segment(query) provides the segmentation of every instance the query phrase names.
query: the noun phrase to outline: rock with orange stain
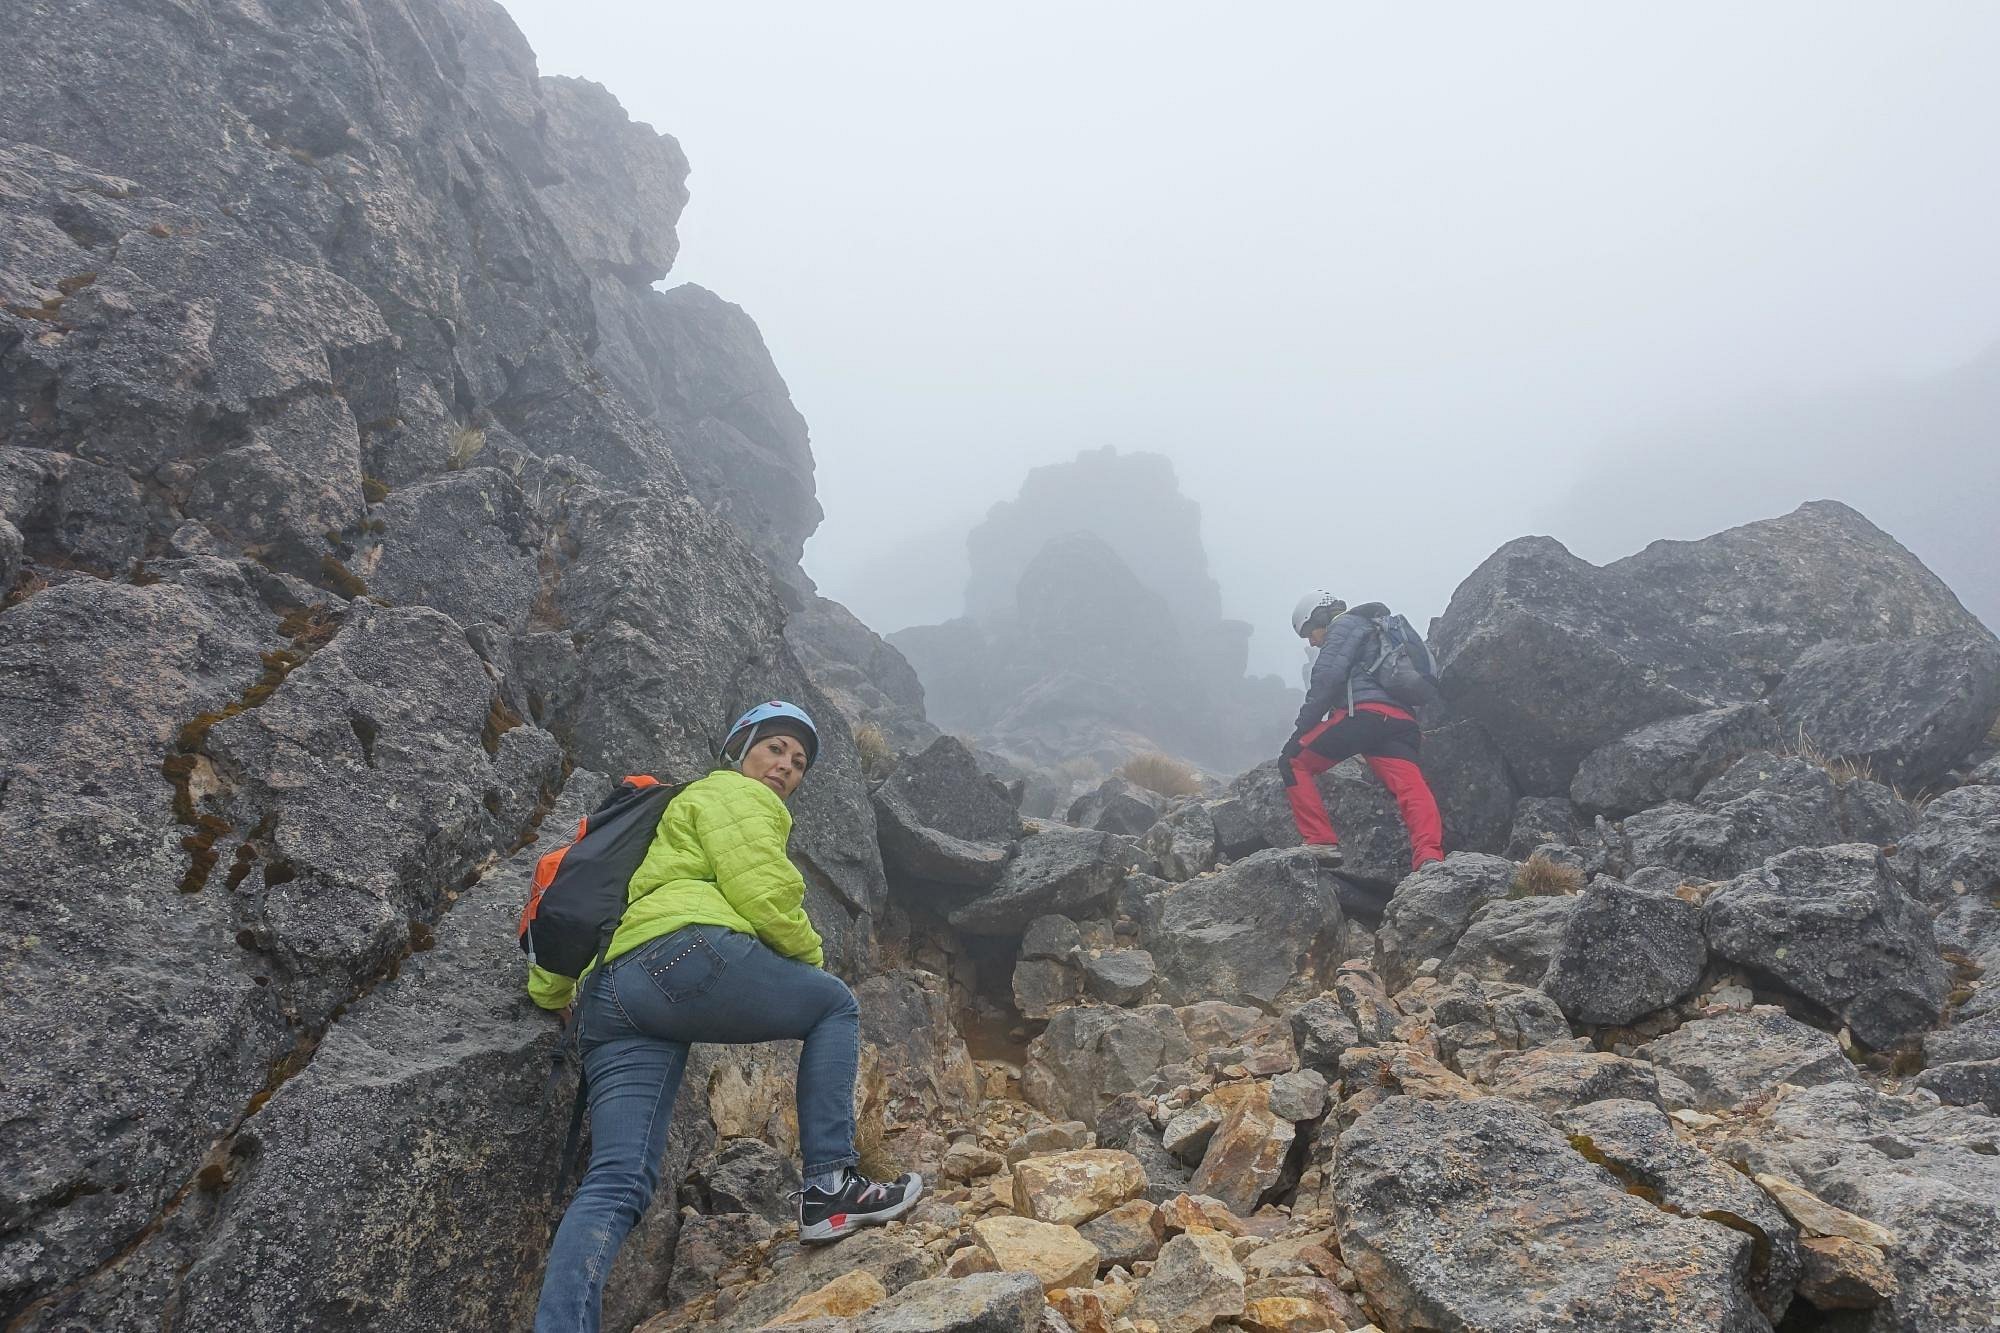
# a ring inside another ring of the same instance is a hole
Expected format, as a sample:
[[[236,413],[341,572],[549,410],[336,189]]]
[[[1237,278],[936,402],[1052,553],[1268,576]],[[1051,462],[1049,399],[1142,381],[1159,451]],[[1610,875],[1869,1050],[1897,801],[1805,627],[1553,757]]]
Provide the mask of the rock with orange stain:
[[[1449,1103],[1394,1096],[1369,1110],[1341,1137],[1333,1187],[1343,1256],[1389,1328],[1479,1328],[1500,1333],[1678,1333],[1695,1328],[1717,1333],[1766,1333],[1769,1327],[1748,1282],[1754,1256],[1752,1237],[1717,1222],[1675,1215],[1627,1190],[1529,1109],[1495,1098]]]

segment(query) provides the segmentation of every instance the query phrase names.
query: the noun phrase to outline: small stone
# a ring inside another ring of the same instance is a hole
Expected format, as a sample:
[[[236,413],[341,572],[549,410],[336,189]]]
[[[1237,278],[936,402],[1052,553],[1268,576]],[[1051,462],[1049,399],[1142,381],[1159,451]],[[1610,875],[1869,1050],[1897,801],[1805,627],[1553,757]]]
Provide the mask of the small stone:
[[[1780,1177],[1760,1172],[1753,1179],[1778,1205],[1783,1212],[1809,1236],[1842,1237],[1885,1251],[1895,1248],[1896,1238],[1887,1229],[1826,1202],[1802,1187]]]
[[[851,1270],[796,1300],[783,1312],[768,1322],[775,1326],[798,1324],[817,1318],[850,1318],[877,1305],[887,1298],[888,1292],[873,1274],[865,1270]]]
[[[1071,1226],[1051,1224],[1020,1217],[998,1215],[972,1224],[973,1239],[1001,1272],[1033,1272],[1045,1290],[1088,1285],[1095,1279],[1100,1260],[1099,1252]]]
[[[1056,1153],[1093,1146],[1094,1138],[1088,1126],[1080,1121],[1068,1121],[1036,1127],[1012,1140],[1005,1152],[1005,1161],[1010,1165],[1028,1157]]]
[[[1048,1304],[1067,1324],[1075,1333],[1112,1333],[1112,1316],[1107,1312],[1103,1298],[1095,1290],[1084,1288],[1066,1288],[1047,1293]]]
[[[1133,1308],[1137,1318],[1152,1321],[1162,1333],[1198,1333],[1218,1320],[1238,1318],[1245,1310],[1245,1278],[1226,1237],[1205,1233],[1188,1233],[1173,1238],[1163,1246]]]
[[[1145,1192],[1147,1182],[1143,1166],[1133,1154],[1117,1150],[1089,1149],[1023,1159],[1014,1165],[1012,1202],[1016,1212],[1040,1221],[1071,1226],[1079,1225]]]
[[[1147,1200],[1139,1199],[1123,1203],[1081,1226],[1078,1232],[1097,1248],[1105,1264],[1129,1266],[1134,1263],[1153,1261],[1166,1237],[1165,1219],[1159,1207]]]
[[[1154,980],[1156,970],[1153,955],[1142,948],[1111,950],[1085,960],[1083,966],[1085,988],[1094,996],[1113,1005],[1128,1005],[1140,1001]]]
[[[965,1277],[973,1274],[998,1271],[994,1260],[989,1252],[976,1243],[967,1245],[951,1254],[945,1263],[944,1272],[947,1277]]]
[[[1272,1113],[1287,1121],[1300,1122],[1316,1119],[1326,1111],[1329,1085],[1323,1075],[1313,1069],[1301,1069],[1281,1074],[1272,1080],[1270,1094],[1270,1108]]]
[[[1162,1145],[1182,1160],[1193,1164],[1199,1162],[1215,1129],[1223,1122],[1223,1111],[1212,1102],[1205,1100],[1171,1117],[1162,1132]]]
[[[1161,1206],[1162,1219],[1170,1233],[1209,1230],[1232,1236],[1248,1234],[1243,1221],[1218,1200],[1207,1196],[1184,1193],[1175,1196]]]
[[[1898,1290],[1898,1283],[1882,1252],[1873,1246],[1842,1236],[1817,1236],[1800,1241],[1800,1256],[1803,1266],[1798,1292],[1820,1310],[1872,1308],[1889,1303]]]
[[[1237,1324],[1251,1333],[1318,1333],[1339,1326],[1333,1322],[1333,1312],[1317,1301],[1298,1297],[1267,1297],[1246,1302],[1244,1312],[1237,1319]]]
[[[1007,1166],[1000,1155],[982,1147],[975,1140],[960,1140],[949,1148],[943,1157],[943,1171],[946,1178],[952,1180],[969,1180],[998,1173]]]

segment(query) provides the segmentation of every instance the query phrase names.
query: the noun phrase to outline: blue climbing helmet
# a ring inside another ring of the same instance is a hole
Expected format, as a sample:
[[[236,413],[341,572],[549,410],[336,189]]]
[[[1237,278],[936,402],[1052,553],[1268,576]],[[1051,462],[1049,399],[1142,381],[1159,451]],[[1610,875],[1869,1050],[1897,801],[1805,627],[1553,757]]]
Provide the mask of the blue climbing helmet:
[[[804,710],[789,702],[773,700],[759,705],[744,713],[732,726],[722,748],[723,760],[732,767],[740,768],[743,759],[760,734],[783,734],[793,736],[804,748],[807,769],[817,760],[818,734],[812,719]]]

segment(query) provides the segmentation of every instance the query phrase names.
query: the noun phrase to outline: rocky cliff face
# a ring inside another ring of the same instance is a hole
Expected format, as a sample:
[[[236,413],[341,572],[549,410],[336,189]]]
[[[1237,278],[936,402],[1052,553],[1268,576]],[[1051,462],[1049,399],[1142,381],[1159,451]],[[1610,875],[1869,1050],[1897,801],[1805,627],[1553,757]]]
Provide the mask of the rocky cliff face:
[[[790,1051],[699,1049],[678,1107],[660,1196],[614,1273],[608,1327],[1192,1333],[1204,1329],[1966,1330],[2000,1308],[2000,988],[2000,649],[1923,567],[1851,510],[1825,505],[1596,569],[1541,538],[1509,544],[1470,577],[1435,630],[1450,699],[1425,740],[1454,854],[1412,876],[1392,806],[1356,764],[1321,779],[1349,854],[1339,872],[1299,848],[1271,763],[1184,798],[1110,781],[1055,819],[1031,819],[958,740],[936,734],[909,663],[803,581],[795,562],[814,518],[805,432],[749,322],[707,292],[653,293],[673,257],[686,163],[592,84],[543,79],[500,9],[442,0],[157,7],[80,1],[23,8],[0,123],[0,827],[14,919],[0,961],[12,1025],[0,1152],[0,1312],[11,1329],[524,1328],[540,1277],[568,1087],[547,1083],[556,1028],[523,997],[512,926],[534,859],[625,771],[693,772],[737,706],[784,693],[821,713],[826,739],[793,838],[814,917],[863,1006],[863,1164],[925,1171],[934,1196],[900,1225],[807,1253],[791,1237]],[[1205,670],[1185,639],[1124,670],[1131,634],[1206,610],[1153,589],[1115,543],[1046,536],[1014,573],[1013,642],[983,662],[1045,726],[1138,727]],[[905,755],[867,778],[842,714],[875,722]]]
[[[826,722],[828,745],[794,841],[838,965],[860,968],[887,900],[867,796],[848,734],[786,641],[782,573],[815,520],[804,431],[748,319],[704,291],[652,292],[671,264],[687,166],[674,141],[634,123],[593,84],[539,78],[521,36],[495,4],[373,1],[286,6],[43,4],[17,11],[0,109],[0,570],[0,844],[23,889],[3,967],[18,1038],[0,1211],[0,1306],[17,1327],[492,1327],[518,1322],[538,1278],[561,1099],[543,1096],[552,1027],[522,1003],[509,921],[538,829],[573,816],[611,773],[698,773],[733,709],[777,693],[803,699]],[[653,1309],[674,1220],[668,1196],[633,1255],[625,1308]],[[676,1161],[714,1135],[697,1085]]]

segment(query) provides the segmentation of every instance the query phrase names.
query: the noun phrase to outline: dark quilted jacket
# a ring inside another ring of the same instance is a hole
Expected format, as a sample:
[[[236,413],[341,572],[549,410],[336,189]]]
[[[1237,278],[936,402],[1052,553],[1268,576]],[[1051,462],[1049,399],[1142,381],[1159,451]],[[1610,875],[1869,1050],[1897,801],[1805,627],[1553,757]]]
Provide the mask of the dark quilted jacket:
[[[1383,603],[1369,603],[1352,609],[1336,617],[1312,667],[1306,699],[1297,719],[1296,732],[1300,735],[1323,720],[1333,708],[1347,708],[1349,676],[1351,672],[1354,704],[1371,701],[1399,706],[1365,669],[1381,654],[1380,634],[1370,620],[1388,615],[1390,609]]]

